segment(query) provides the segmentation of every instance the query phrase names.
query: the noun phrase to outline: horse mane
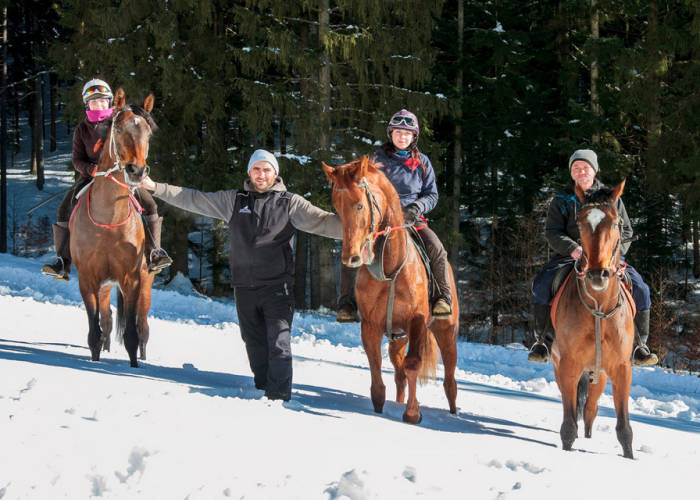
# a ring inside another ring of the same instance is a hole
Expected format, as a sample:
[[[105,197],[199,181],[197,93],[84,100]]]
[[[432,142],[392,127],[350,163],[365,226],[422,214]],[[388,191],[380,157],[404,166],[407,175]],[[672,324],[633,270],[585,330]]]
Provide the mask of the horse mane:
[[[144,118],[150,127],[154,133],[158,128],[158,127],[153,118],[151,114],[142,107],[138,105],[134,104],[129,104],[128,107],[133,113],[139,116]]]
[[[585,192],[585,196],[583,202],[584,204],[593,203],[609,203],[613,200],[613,195],[614,187],[607,186],[602,184],[596,189],[590,189]]]

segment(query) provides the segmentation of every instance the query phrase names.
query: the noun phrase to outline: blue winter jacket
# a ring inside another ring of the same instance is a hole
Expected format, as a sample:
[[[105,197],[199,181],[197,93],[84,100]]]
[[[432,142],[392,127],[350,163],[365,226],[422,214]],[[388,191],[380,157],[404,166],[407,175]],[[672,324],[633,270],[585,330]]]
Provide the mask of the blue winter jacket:
[[[420,165],[413,170],[403,163],[411,156],[402,156],[396,153],[387,154],[383,149],[379,149],[372,157],[373,161],[382,164],[380,169],[388,178],[398,193],[403,208],[412,203],[416,203],[422,208],[422,213],[426,213],[434,208],[438,200],[438,194],[434,170],[430,161],[426,155],[420,153],[422,161],[426,168],[426,175],[423,179],[424,171]]]

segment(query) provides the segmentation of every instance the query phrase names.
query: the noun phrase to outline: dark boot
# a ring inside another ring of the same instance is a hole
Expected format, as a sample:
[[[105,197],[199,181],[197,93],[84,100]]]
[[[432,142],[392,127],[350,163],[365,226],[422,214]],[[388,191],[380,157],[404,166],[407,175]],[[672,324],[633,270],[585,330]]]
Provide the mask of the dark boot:
[[[650,310],[638,311],[634,319],[635,333],[635,345],[632,356],[632,364],[635,366],[643,366],[656,365],[658,362],[658,356],[650,351],[646,344],[648,338],[649,332]]]
[[[535,331],[536,343],[532,346],[528,356],[529,361],[545,363],[549,361],[551,348],[554,338],[554,330],[551,321],[550,313],[551,307],[548,305],[543,305],[535,304],[535,309],[534,313],[535,321]]]
[[[51,276],[60,281],[69,281],[71,264],[70,245],[70,233],[67,227],[64,227],[57,224],[53,224],[53,237],[57,258],[56,262],[52,264],[47,264],[42,267],[42,273]]]
[[[446,252],[442,252],[440,256],[430,263],[434,278],[437,284],[436,299],[433,303],[432,308],[432,314],[434,318],[439,319],[449,318],[452,313],[451,304],[452,300],[449,276],[449,269]]]
[[[164,268],[170,266],[173,262],[165,250],[161,248],[161,233],[163,218],[155,215],[146,218],[150,235],[146,235],[146,250],[148,261],[148,269],[149,273],[157,274]]]
[[[357,268],[351,268],[341,264],[340,277],[340,295],[338,301],[338,308],[336,314],[336,321],[342,323],[359,322],[360,320],[357,309],[354,293],[355,278],[357,273]]]

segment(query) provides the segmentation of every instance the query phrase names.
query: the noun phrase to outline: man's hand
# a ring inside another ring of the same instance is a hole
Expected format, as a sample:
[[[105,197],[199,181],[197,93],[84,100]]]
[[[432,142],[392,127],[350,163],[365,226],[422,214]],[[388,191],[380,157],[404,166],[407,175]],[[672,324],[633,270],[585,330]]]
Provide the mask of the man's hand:
[[[581,256],[583,251],[581,246],[578,246],[575,250],[570,253],[572,254],[570,254],[573,259],[576,260],[580,259]]]
[[[418,219],[422,213],[422,211],[419,205],[415,203],[411,203],[406,207],[404,215],[404,219],[406,224],[414,225],[418,220]]]
[[[145,188],[147,190],[152,192],[155,191],[156,187],[156,183],[148,176],[146,176],[142,181],[139,187]]]

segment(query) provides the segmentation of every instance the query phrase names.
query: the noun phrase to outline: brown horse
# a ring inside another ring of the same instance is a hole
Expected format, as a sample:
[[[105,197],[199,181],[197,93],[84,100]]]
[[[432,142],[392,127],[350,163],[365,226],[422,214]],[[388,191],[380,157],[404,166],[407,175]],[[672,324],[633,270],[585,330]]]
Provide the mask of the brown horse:
[[[385,402],[385,388],[381,373],[381,346],[383,333],[390,337],[389,356],[395,369],[396,401],[403,404],[407,382],[409,390],[403,421],[418,424],[421,418],[416,392],[416,383],[435,376],[437,361],[436,340],[444,363],[444,387],[451,413],[456,413],[457,388],[454,373],[457,360],[458,306],[455,300],[450,318],[434,321],[430,314],[427,273],[405,227],[403,214],[398,195],[389,180],[365,157],[351,163],[333,168],[323,164],[323,168],[333,187],[333,204],[342,221],[343,227],[342,263],[351,267],[360,267],[356,282],[356,296],[361,317],[361,333],[371,372],[371,397],[375,412],[381,413]],[[457,297],[454,280],[451,281],[452,296]],[[388,230],[386,234],[377,238],[377,232]]]
[[[141,208],[132,193],[149,171],[146,161],[150,136],[155,125],[150,115],[154,101],[153,95],[148,96],[141,107],[127,105],[124,92],[120,87],[115,94],[114,101],[115,115],[94,175],[94,182],[89,185],[74,211],[70,223],[71,232],[70,247],[72,259],[78,271],[80,291],[85,305],[89,323],[88,344],[94,361],[99,361],[101,349],[109,350],[111,328],[110,292],[113,285],[118,285],[117,332],[123,339],[132,367],[138,367],[136,348],[140,348],[141,360],[146,358],[145,349],[149,334],[147,319],[150,306],[153,275],[148,273],[145,252],[144,226],[137,210]]]
[[[622,280],[624,268],[619,255],[622,244],[621,220],[616,204],[624,189],[624,181],[613,189],[607,188],[585,193],[576,185],[576,195],[583,203],[577,219],[584,253],[574,267],[575,279],[566,279],[556,310],[553,314],[556,336],[552,349],[552,357],[556,380],[562,394],[563,420],[560,432],[563,449],[570,450],[578,432],[577,421],[583,414],[586,438],[591,437],[593,422],[597,414],[597,402],[605,387],[608,376],[611,381],[617,419],[616,432],[625,457],[633,459],[632,442],[632,431],[629,421],[628,404],[631,382],[631,357],[634,333],[634,306]]]

